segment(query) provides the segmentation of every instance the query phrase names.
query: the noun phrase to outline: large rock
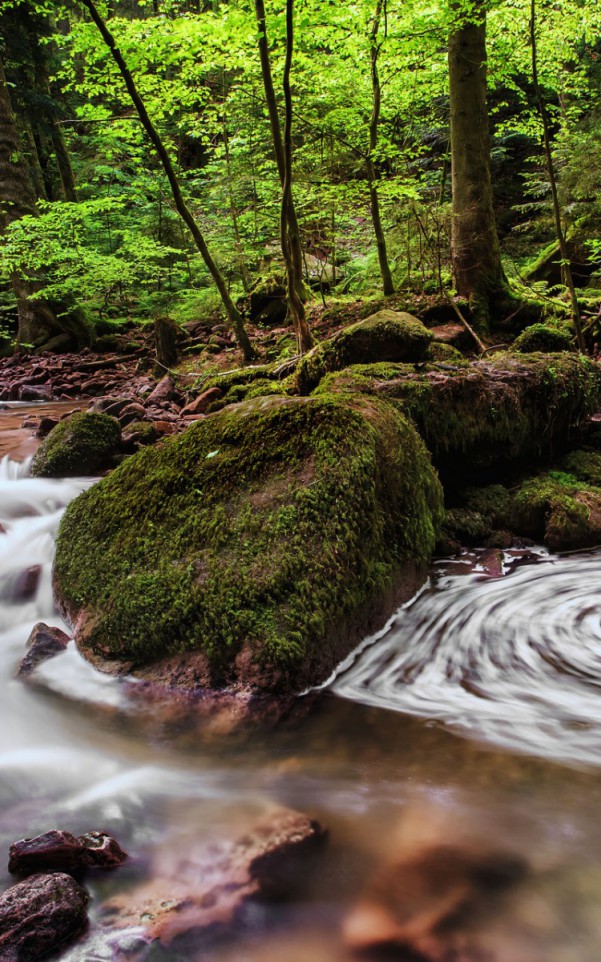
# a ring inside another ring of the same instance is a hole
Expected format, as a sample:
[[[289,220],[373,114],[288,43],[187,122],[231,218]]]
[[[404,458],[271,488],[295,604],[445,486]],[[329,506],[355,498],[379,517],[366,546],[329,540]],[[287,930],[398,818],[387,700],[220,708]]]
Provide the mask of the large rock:
[[[135,455],[69,505],[60,527],[54,573],[57,596],[82,652],[102,666],[138,671],[157,665],[154,676],[172,684],[185,664],[181,684],[283,692],[300,690],[327,677],[337,662],[365,635],[382,624],[398,599],[415,589],[433,548],[443,497],[426,449],[412,425],[389,404],[366,398],[293,398],[269,397],[237,404],[192,425],[184,434]]]
[[[314,389],[326,373],[340,370],[350,365],[384,361],[411,362],[422,361],[434,336],[418,319],[407,313],[384,309],[365,319],[344,329],[331,339],[319,345],[303,357],[297,369],[296,376],[297,385],[301,394],[307,394]]]
[[[360,392],[375,398],[387,399],[413,420],[431,452],[435,464],[445,474],[459,474],[463,485],[471,480],[473,471],[525,459],[529,462],[551,454],[559,445],[565,445],[571,431],[598,407],[601,376],[599,365],[579,355],[566,353],[549,355],[499,353],[488,360],[476,361],[468,366],[449,364],[443,370],[425,365],[420,371],[408,364],[373,364],[357,365],[326,376],[315,394],[338,392],[346,395]]]
[[[86,923],[87,915],[88,894],[71,876],[61,873],[35,875],[13,886],[0,895],[0,958],[5,962],[28,962],[46,955],[78,933]]]
[[[33,460],[31,470],[32,475],[46,477],[89,476],[108,468],[113,458],[119,451],[121,439],[121,430],[118,420],[104,414],[83,412],[74,414],[59,423],[42,442]]]
[[[93,831],[79,837],[73,836],[70,832],[62,830],[53,830],[32,838],[25,838],[10,845],[8,868],[10,873],[25,876],[44,871],[74,873],[80,873],[89,868],[110,869],[116,868],[126,860],[127,856],[116,840],[104,832]]]

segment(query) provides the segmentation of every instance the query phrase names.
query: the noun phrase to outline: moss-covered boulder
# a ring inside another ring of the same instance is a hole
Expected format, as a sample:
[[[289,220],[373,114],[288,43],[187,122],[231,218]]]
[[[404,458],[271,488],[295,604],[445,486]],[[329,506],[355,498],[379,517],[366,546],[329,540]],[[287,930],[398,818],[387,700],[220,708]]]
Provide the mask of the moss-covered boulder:
[[[340,658],[391,612],[395,590],[406,578],[415,589],[417,570],[430,558],[442,512],[442,491],[426,450],[413,425],[389,404],[364,397],[268,398],[236,404],[193,424],[185,433],[135,455],[69,505],[60,527],[55,564],[55,584],[60,604],[74,627],[79,647],[94,660],[140,671],[153,664],[168,683],[245,686],[258,690],[297,691],[326,677]]]
[[[570,452],[564,459],[560,467],[566,472],[574,476],[577,481],[583,483],[601,488],[601,452],[594,450],[587,450],[581,449]]]
[[[350,365],[383,361],[410,362],[422,361],[434,337],[421,321],[409,314],[385,309],[363,320],[344,329],[331,339],[320,344],[302,358],[296,372],[296,383],[300,394],[308,394],[316,387],[327,372],[338,371]]]
[[[390,401],[413,420],[432,453],[435,464],[446,473],[460,474],[464,484],[467,471],[480,470],[526,458],[531,461],[549,454],[560,444],[565,444],[571,430],[597,409],[601,384],[601,371],[595,362],[574,353],[517,355],[510,353],[500,353],[487,360],[473,362],[468,367],[450,364],[444,369],[427,365],[417,370],[411,364],[357,365],[325,376],[315,393],[365,394]]]
[[[524,482],[515,493],[513,500],[512,528],[543,542],[552,550],[563,551],[591,547],[601,543],[601,488],[585,485],[577,481],[575,477],[560,471],[552,471]]]
[[[566,331],[551,327],[542,323],[536,323],[524,329],[512,344],[512,350],[518,353],[527,354],[538,352],[551,353],[569,351],[575,351],[575,347],[570,336]]]
[[[121,440],[121,431],[119,423],[116,419],[101,413],[78,412],[73,414],[56,425],[42,442],[32,462],[31,475],[54,478],[93,475],[111,466],[112,460],[119,451]]]

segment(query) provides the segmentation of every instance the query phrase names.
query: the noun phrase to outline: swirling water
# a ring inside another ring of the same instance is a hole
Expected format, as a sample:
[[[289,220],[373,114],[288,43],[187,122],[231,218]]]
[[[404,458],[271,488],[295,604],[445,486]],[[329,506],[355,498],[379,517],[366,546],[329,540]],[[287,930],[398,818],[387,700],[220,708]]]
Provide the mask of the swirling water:
[[[60,826],[76,833],[98,827],[113,832],[132,855],[131,864],[106,879],[91,879],[91,929],[61,955],[65,962],[107,962],[132,956],[115,953],[114,933],[100,925],[97,912],[106,896],[132,888],[147,874],[160,878],[172,850],[184,847],[188,856],[214,837],[234,838],[273,803],[290,805],[322,820],[330,829],[331,843],[325,864],[300,901],[256,917],[256,924],[218,944],[148,950],[147,962],[280,962],[352,962],[342,937],[343,922],[372,872],[433,840],[523,854],[532,874],[476,931],[477,951],[456,957],[474,962],[597,962],[601,937],[601,838],[597,827],[601,800],[600,615],[598,589],[601,555],[545,559],[499,578],[433,572],[432,585],[398,614],[376,641],[366,642],[306,715],[273,731],[253,734],[239,744],[206,737],[202,722],[141,710],[123,681],[102,676],[83,661],[74,647],[40,667],[27,683],[14,677],[31,627],[39,620],[62,626],[50,592],[54,537],[64,506],[90,482],[79,480],[45,481],[28,478],[26,462],[0,461],[0,672],[0,889],[10,883],[3,854],[12,840]],[[23,592],[23,573],[39,566],[36,591]]]
[[[473,737],[552,759],[601,765],[601,554],[586,554],[576,557],[541,557],[540,562],[498,579],[479,574],[435,577],[430,588],[399,613],[373,644],[364,645],[350,668],[339,674],[332,687],[341,695],[368,704],[445,722]]]

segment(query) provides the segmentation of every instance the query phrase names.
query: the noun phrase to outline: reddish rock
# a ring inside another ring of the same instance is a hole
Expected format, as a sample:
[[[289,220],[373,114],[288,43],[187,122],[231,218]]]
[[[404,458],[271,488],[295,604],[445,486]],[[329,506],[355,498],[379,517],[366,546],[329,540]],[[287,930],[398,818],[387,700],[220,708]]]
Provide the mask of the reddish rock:
[[[37,385],[26,385],[20,388],[18,394],[18,399],[22,401],[48,401],[52,399],[52,387],[48,384],[41,384]]]
[[[146,405],[150,405],[165,401],[181,400],[181,394],[177,389],[174,381],[172,377],[167,375],[160,381],[145,401]]]
[[[37,593],[42,570],[40,565],[34,565],[19,573],[13,586],[12,593],[12,601],[23,602],[31,600]]]
[[[86,923],[89,894],[70,876],[61,872],[47,875],[37,874],[13,886],[0,895],[0,958],[5,962],[29,962],[46,955],[78,933]]]
[[[44,871],[59,871],[69,873],[79,873],[88,868],[112,869],[122,864],[127,859],[127,855],[121,848],[116,840],[106,833],[93,831],[77,837],[66,831],[52,830],[34,838],[26,838],[10,845],[8,869],[12,874],[27,875]]]
[[[145,420],[147,414],[146,409],[140,404],[136,402],[129,404],[123,408],[118,416],[119,421],[123,427],[135,421]]]
[[[249,899],[286,897],[301,887],[307,872],[308,859],[320,850],[326,838],[324,828],[304,815],[287,809],[275,809],[234,842],[211,842],[198,852],[187,840],[180,852],[173,850],[160,854],[161,864],[156,866],[155,879],[134,890],[120,894],[103,906],[102,912],[111,928],[127,928],[133,925],[143,927],[148,941],[157,940],[168,946],[176,936],[192,931],[210,935],[218,935],[230,930]]]
[[[223,397],[223,393],[219,387],[213,387],[204,392],[184,407],[180,413],[182,417],[205,413],[209,405],[214,401]]]
[[[33,629],[27,641],[28,652],[22,660],[18,672],[19,676],[30,674],[40,663],[59,654],[65,650],[70,640],[69,636],[58,628],[49,626],[43,623],[38,623]]]

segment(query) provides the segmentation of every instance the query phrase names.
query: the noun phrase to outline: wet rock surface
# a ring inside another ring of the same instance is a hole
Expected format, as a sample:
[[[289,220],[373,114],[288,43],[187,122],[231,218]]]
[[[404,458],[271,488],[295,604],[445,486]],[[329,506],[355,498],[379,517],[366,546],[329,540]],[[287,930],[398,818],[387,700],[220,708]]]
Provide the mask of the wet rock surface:
[[[70,640],[69,636],[59,628],[49,626],[41,622],[34,626],[27,642],[27,653],[21,662],[18,671],[18,676],[25,676],[33,672],[38,665],[50,658],[63,652],[66,648]]]
[[[10,846],[8,868],[10,873],[24,876],[45,871],[54,871],[70,873],[80,873],[89,868],[110,869],[120,866],[127,859],[127,855],[116,840],[107,833],[98,831],[93,831],[77,837],[67,831],[53,830],[38,836],[20,840]]]
[[[0,959],[4,962],[28,962],[46,955],[79,933],[86,923],[89,897],[86,891],[68,874],[57,872],[52,874],[36,874],[6,890],[0,897]]]

